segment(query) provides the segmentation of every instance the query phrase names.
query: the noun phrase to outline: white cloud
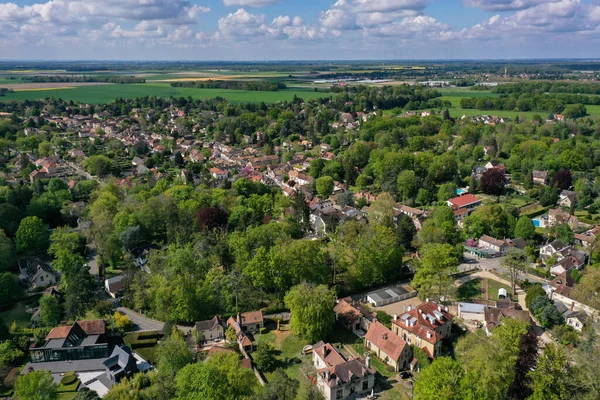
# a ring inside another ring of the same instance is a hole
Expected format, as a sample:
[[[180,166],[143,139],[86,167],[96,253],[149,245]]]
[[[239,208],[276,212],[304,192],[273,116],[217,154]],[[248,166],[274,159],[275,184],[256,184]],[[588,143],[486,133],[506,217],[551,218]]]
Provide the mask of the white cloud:
[[[463,4],[467,7],[476,8],[480,8],[489,11],[515,11],[530,8],[540,4],[556,2],[561,0],[463,0]]]
[[[33,23],[78,24],[93,24],[100,25],[114,19],[138,21],[145,20],[160,20],[170,24],[194,23],[199,14],[210,11],[209,8],[193,5],[188,1],[180,0],[51,0],[45,3],[39,3],[28,6],[20,7],[12,3],[0,4],[0,20],[9,19],[26,21]]]
[[[270,5],[274,4],[277,0],[223,0],[223,4],[226,6],[257,7],[261,7]]]

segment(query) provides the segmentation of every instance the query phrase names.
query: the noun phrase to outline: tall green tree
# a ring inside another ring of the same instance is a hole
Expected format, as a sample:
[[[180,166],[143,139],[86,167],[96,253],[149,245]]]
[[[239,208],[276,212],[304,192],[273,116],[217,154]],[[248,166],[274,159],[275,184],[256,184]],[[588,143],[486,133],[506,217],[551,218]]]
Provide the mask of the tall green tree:
[[[428,367],[420,373],[419,379],[416,380],[414,390],[415,399],[420,400],[440,399],[451,400],[461,400],[464,398],[461,388],[461,382],[464,372],[460,364],[456,361],[449,357],[439,357]]]
[[[514,236],[518,238],[522,238],[528,241],[534,239],[536,234],[534,225],[532,221],[529,217],[525,216],[521,216],[517,221],[515,228],[515,232]]]
[[[16,233],[16,249],[18,252],[32,255],[39,254],[47,248],[49,243],[49,231],[47,226],[40,218],[33,216],[31,217],[27,217],[22,220]]]
[[[527,257],[524,252],[516,250],[512,251],[509,251],[503,261],[501,265],[508,270],[510,276],[511,282],[511,295],[514,296],[516,292],[515,287],[515,283],[520,273],[524,271],[528,262]]]
[[[329,197],[333,194],[334,188],[334,179],[329,176],[324,176],[317,179],[315,183],[317,192],[320,198],[324,199]]]
[[[14,264],[14,248],[12,240],[6,236],[5,232],[0,227],[0,272],[4,271],[8,271]]]
[[[437,299],[447,298],[448,293],[448,288],[451,287],[451,281],[450,274],[456,271],[458,264],[458,260],[456,256],[454,247],[447,244],[432,243],[424,245],[421,251],[421,258],[412,282],[412,286],[419,291],[421,298],[430,297]]]
[[[33,371],[19,377],[15,384],[15,397],[19,400],[54,400],[58,399],[57,385],[54,382],[52,375],[47,371]]]
[[[177,374],[175,381],[178,400],[234,400],[247,398],[253,394],[258,383],[251,369],[243,368],[237,353],[218,353],[211,356],[203,362],[184,366]]]
[[[256,396],[256,400],[295,400],[299,386],[299,380],[292,378],[290,378],[283,370],[279,369],[273,374],[273,376],[259,394]]]
[[[577,392],[577,383],[574,373],[574,369],[568,360],[564,349],[554,344],[547,344],[539,359],[535,370],[530,372],[532,383],[533,395],[528,399],[533,400],[565,400],[573,398],[572,396]]]
[[[52,327],[56,326],[61,319],[61,307],[57,300],[55,296],[43,295],[40,300],[40,322],[45,326]]]
[[[297,335],[313,343],[326,339],[328,335],[334,327],[334,320],[332,311],[335,301],[335,292],[329,289],[324,285],[314,286],[303,283],[292,288],[285,296],[285,305],[291,310],[291,330]]]

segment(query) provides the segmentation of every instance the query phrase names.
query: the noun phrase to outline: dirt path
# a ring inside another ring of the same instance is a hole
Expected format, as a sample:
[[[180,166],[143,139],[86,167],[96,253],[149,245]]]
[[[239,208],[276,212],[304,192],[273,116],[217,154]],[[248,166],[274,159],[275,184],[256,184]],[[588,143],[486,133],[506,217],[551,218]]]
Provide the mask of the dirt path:
[[[489,292],[488,283],[488,279],[487,277],[483,277],[482,281],[483,299],[484,300],[486,301],[489,300]]]

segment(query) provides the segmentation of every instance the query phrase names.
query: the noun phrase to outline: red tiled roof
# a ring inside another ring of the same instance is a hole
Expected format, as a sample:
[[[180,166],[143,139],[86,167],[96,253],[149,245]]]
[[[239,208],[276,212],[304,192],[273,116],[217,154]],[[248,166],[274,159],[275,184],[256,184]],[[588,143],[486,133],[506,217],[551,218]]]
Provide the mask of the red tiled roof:
[[[83,330],[87,335],[100,335],[105,334],[106,324],[104,320],[90,320],[88,321],[78,321],[77,323]]]
[[[454,206],[459,208],[464,207],[471,204],[481,202],[478,198],[471,194],[466,194],[461,196],[460,196],[450,199],[449,202]]]
[[[402,338],[394,334],[386,327],[378,321],[374,321],[370,326],[368,331],[365,336],[366,340],[372,343],[382,351],[391,359],[395,361],[399,360],[407,344]]]
[[[242,313],[240,317],[240,323],[243,325],[250,324],[259,323],[263,322],[263,317],[262,310],[257,311]]]
[[[448,321],[452,320],[455,317],[451,314],[443,307],[434,302],[426,302],[403,314],[396,320],[392,321],[392,323],[406,330],[428,342],[434,344],[440,340],[442,340],[442,336],[435,331],[435,329],[439,328]],[[408,324],[411,319],[416,319],[416,322],[411,326]],[[437,318],[436,313],[441,313],[442,317],[441,321]],[[427,315],[434,317],[433,323],[428,319]],[[409,318],[404,318],[407,321],[403,321],[403,318],[406,314]]]
[[[55,339],[63,339],[67,337],[71,329],[71,326],[60,326],[52,329],[48,335],[47,334],[46,340]]]

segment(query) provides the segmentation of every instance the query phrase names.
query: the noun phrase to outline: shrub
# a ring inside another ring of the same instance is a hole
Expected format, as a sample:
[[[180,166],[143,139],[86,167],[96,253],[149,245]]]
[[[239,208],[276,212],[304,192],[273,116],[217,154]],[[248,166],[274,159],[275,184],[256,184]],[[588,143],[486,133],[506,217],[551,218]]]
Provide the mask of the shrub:
[[[67,372],[61,379],[60,383],[65,386],[70,385],[76,382],[78,378],[77,377],[75,374],[75,372]]]

